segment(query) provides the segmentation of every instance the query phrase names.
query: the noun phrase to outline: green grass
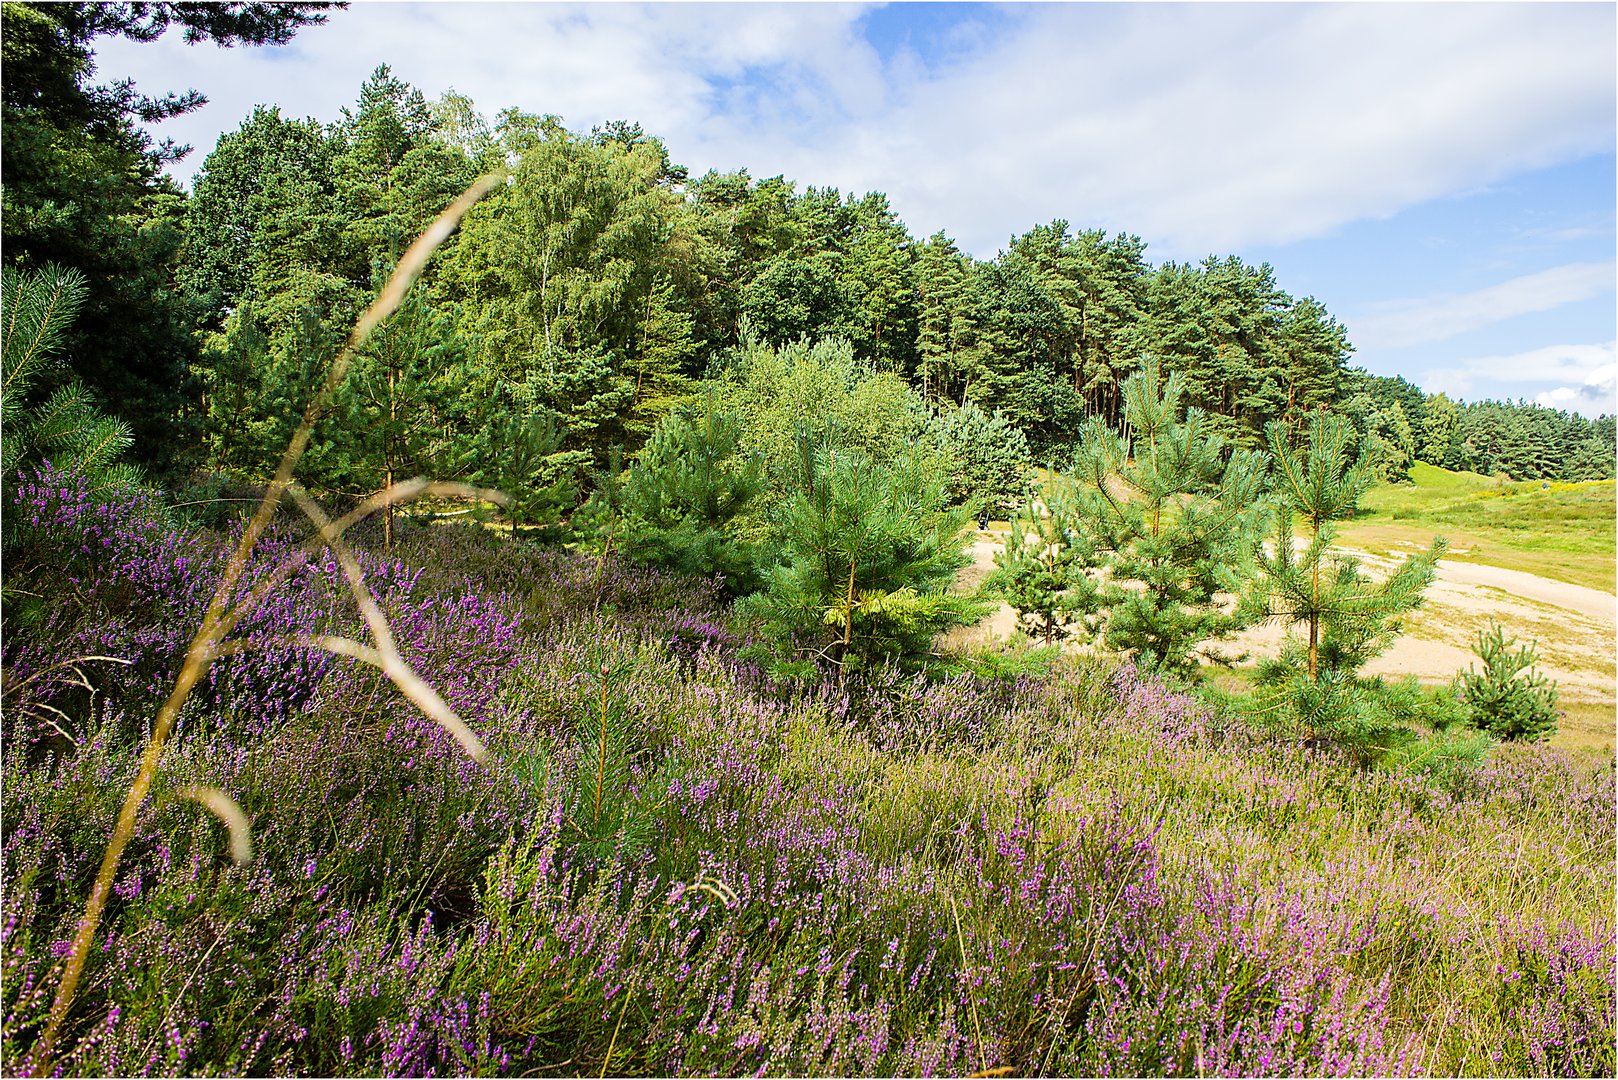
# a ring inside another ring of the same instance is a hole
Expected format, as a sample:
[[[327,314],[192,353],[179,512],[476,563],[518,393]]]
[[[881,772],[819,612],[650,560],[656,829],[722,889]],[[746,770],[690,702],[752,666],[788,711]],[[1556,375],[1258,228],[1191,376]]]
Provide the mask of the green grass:
[[[1412,484],[1380,484],[1364,498],[1361,515],[1343,527],[1341,537],[1346,545],[1376,552],[1408,551],[1411,546],[1425,546],[1435,534],[1450,539],[1449,558],[1518,570],[1610,592],[1615,589],[1615,515],[1618,511],[1613,480],[1570,483],[1508,480],[1445,470],[1419,462],[1412,470]]]

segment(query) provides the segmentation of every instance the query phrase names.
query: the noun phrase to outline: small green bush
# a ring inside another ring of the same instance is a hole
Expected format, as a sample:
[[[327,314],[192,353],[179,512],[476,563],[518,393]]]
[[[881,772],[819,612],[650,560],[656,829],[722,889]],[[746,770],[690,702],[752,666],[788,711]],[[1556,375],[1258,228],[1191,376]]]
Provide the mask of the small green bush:
[[[995,518],[1004,514],[1024,497],[1028,484],[1030,450],[1025,434],[997,409],[991,415],[969,400],[963,406],[935,419],[933,426],[949,462],[948,489],[952,502],[963,503],[975,500],[980,510]]]
[[[1490,628],[1478,632],[1473,652],[1484,662],[1481,673],[1472,667],[1457,676],[1457,690],[1469,713],[1469,721],[1473,727],[1505,740],[1534,740],[1547,738],[1555,732],[1558,718],[1556,685],[1536,670],[1537,650],[1533,642],[1515,650],[1516,639],[1506,637],[1500,624],[1491,621]]]

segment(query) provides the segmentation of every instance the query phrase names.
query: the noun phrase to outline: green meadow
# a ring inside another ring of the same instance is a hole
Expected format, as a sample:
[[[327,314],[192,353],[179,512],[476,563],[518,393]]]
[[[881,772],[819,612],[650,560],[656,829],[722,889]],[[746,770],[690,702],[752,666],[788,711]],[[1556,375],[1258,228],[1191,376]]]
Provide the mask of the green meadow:
[[[1523,571],[1552,579],[1613,592],[1615,585],[1615,483],[1611,480],[1570,483],[1551,481],[1517,481],[1465,472],[1453,472],[1424,463],[1413,465],[1410,484],[1380,484],[1370,492],[1358,517],[1342,529],[1343,544],[1374,553],[1390,553],[1426,545],[1434,535],[1445,535],[1451,544],[1447,558]]]

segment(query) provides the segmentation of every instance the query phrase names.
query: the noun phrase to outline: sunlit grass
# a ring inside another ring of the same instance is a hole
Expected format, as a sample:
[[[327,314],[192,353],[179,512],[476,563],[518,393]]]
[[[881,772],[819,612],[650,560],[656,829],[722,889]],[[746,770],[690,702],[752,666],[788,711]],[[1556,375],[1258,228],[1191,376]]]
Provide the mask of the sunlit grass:
[[[1573,483],[1530,481],[1516,482],[1469,473],[1457,473],[1418,463],[1412,470],[1412,484],[1379,484],[1364,498],[1362,515],[1342,528],[1341,537],[1346,545],[1377,553],[1396,553],[1429,543],[1434,535],[1445,535],[1451,543],[1447,558],[1512,569],[1610,592],[1615,590],[1615,516],[1618,512],[1614,480]]]

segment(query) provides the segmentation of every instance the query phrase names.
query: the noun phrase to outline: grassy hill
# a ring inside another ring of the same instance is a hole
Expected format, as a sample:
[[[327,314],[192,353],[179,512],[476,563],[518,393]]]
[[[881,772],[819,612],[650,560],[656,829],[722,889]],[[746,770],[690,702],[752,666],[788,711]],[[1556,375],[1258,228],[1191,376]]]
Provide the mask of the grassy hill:
[[[1517,482],[1418,464],[1412,470],[1412,484],[1380,484],[1364,499],[1362,515],[1342,529],[1343,543],[1374,552],[1393,552],[1427,544],[1435,534],[1449,537],[1450,558],[1518,570],[1610,592],[1615,589],[1615,481],[1571,483],[1531,481]]]

